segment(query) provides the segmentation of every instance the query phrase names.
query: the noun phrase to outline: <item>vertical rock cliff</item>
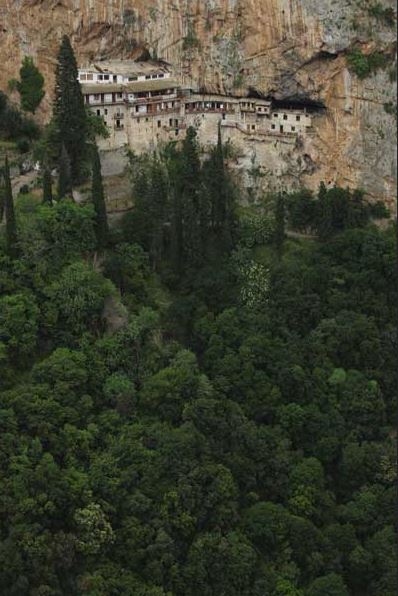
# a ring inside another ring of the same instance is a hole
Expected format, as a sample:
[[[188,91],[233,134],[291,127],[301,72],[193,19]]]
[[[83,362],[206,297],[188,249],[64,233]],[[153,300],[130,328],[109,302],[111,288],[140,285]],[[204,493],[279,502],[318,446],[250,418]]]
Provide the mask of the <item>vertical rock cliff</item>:
[[[294,173],[302,184],[315,188],[321,180],[365,188],[371,197],[393,204],[396,180],[396,128],[394,111],[396,107],[395,71],[394,0],[379,2],[383,12],[374,11],[374,0],[79,0],[0,0],[0,54],[2,61],[0,88],[6,89],[8,80],[17,76],[22,56],[32,55],[47,78],[47,95],[43,107],[43,119],[49,112],[57,47],[61,36],[66,32],[71,36],[79,61],[83,63],[93,58],[126,57],[137,58],[145,52],[171,63],[182,80],[197,87],[239,95],[255,92],[281,100],[320,101],[327,107],[327,114],[316,119],[316,136],[306,139],[299,149],[301,167]],[[365,56],[378,51],[383,57],[383,64],[361,80],[347,65],[347,57],[356,48]]]

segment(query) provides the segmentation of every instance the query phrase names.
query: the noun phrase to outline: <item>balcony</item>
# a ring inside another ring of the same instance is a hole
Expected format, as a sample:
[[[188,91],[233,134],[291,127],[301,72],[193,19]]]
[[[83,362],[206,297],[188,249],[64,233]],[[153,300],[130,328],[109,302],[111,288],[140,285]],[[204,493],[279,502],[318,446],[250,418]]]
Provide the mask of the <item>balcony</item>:
[[[114,119],[116,120],[120,120],[124,119],[124,113],[115,113],[113,116]]]
[[[152,97],[134,98],[133,99],[129,98],[127,99],[128,103],[136,105],[151,103],[162,102],[160,101],[166,102],[171,101],[177,99],[177,94],[163,94],[155,96]]]

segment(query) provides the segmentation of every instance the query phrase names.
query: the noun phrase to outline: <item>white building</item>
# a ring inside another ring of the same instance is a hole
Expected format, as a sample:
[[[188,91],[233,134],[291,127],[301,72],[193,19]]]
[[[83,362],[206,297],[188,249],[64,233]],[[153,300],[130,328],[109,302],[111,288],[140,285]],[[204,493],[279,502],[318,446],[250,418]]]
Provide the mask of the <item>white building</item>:
[[[261,98],[241,98],[211,94],[201,94],[192,89],[183,89],[178,81],[173,78],[171,72],[165,65],[154,62],[136,62],[129,60],[113,60],[94,63],[79,70],[79,77],[85,101],[97,115],[102,117],[110,132],[109,139],[99,141],[102,148],[116,148],[127,144],[136,151],[144,151],[155,146],[161,140],[166,141],[177,138],[183,138],[186,128],[192,125],[198,128],[200,142],[207,144],[216,142],[219,123],[224,121],[246,135],[293,136],[306,133],[311,127],[311,115],[304,109],[273,109],[272,102]]]

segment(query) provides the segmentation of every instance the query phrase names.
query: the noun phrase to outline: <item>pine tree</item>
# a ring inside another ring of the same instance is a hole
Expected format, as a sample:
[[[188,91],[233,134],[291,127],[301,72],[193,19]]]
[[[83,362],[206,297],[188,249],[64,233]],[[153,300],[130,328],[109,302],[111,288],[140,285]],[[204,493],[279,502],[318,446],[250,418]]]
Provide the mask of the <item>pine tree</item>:
[[[58,181],[58,200],[62,199],[67,196],[70,196],[72,192],[71,171],[71,167],[70,160],[68,153],[64,144],[62,144],[58,167],[59,178]]]
[[[104,193],[99,153],[96,145],[94,145],[93,152],[92,184],[92,196],[96,217],[96,222],[95,229],[97,241],[97,248],[100,250],[104,248],[107,244],[109,231],[108,226]]]
[[[43,186],[43,196],[42,200],[43,204],[53,205],[52,182],[51,172],[47,165],[44,167],[42,184]]]
[[[14,206],[9,166],[8,158],[6,155],[4,171],[5,191],[5,201],[4,201],[6,225],[6,250],[8,255],[12,258],[16,258],[18,255],[16,218],[15,220]]]
[[[78,68],[72,47],[68,36],[64,36],[60,47],[56,72],[56,79],[54,109],[54,115],[60,142],[64,143],[70,159],[72,179],[77,182],[81,181],[83,176],[82,165],[86,149],[87,131],[87,119],[82,92],[78,78]]]
[[[37,67],[35,65],[31,57],[25,56],[20,69],[20,81],[17,82],[17,89],[20,95],[22,109],[29,112],[34,113],[41,102],[45,94],[43,89],[44,83],[44,78]]]

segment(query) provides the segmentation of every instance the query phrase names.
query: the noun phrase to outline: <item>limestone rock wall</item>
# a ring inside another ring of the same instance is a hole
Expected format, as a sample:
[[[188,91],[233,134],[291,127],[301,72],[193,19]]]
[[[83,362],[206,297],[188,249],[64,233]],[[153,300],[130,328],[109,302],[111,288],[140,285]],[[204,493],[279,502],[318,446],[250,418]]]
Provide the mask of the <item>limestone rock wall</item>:
[[[347,71],[345,53],[357,45],[366,53],[378,48],[394,55],[394,29],[368,14],[374,0],[0,0],[0,89],[6,89],[8,80],[17,76],[23,54],[33,55],[47,79],[47,95],[40,115],[44,119],[49,113],[57,48],[62,35],[67,32],[71,37],[80,63],[101,57],[139,57],[145,49],[152,55],[170,62],[184,82],[203,87],[208,91],[244,94],[250,89],[280,99],[296,97],[322,101],[328,109],[328,116],[318,119],[316,136],[308,139],[296,151],[302,168],[292,170],[293,177],[313,188],[323,179],[341,184],[365,187],[371,196],[392,203],[395,191],[396,170],[395,149],[395,117],[391,112],[396,104],[395,84],[391,81],[393,64],[362,81]],[[394,0],[381,0],[384,7],[394,7]],[[286,170],[286,164],[281,163],[278,170]]]

